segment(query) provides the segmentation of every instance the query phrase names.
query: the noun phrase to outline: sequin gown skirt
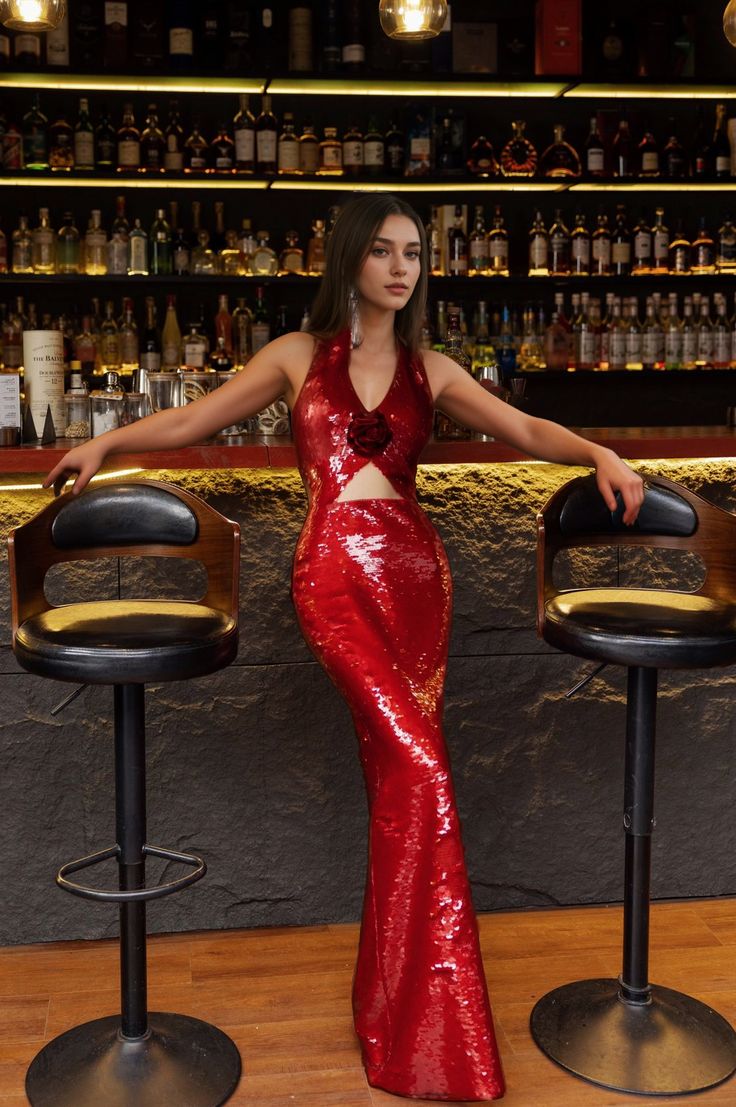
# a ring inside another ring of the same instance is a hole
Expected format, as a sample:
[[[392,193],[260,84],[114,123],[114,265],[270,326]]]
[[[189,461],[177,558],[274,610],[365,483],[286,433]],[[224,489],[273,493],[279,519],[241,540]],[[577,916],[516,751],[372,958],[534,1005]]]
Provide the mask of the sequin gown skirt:
[[[438,533],[415,500],[378,498],[332,502],[311,508],[298,542],[293,566],[292,593],[300,627],[309,646],[348,703],[355,724],[370,813],[367,879],[353,992],[354,1019],[369,1083],[399,1095],[444,1100],[488,1100],[502,1096],[504,1089],[466,867],[447,750],[441,723],[453,587],[447,557]]]

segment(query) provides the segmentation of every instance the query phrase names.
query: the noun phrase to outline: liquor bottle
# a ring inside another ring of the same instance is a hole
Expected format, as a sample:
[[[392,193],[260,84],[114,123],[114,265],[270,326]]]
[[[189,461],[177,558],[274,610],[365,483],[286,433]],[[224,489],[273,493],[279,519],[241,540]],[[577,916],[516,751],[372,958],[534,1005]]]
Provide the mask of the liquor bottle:
[[[167,17],[169,66],[173,72],[188,72],[193,68],[194,46],[194,10],[192,0],[168,0],[168,13]]]
[[[151,227],[149,235],[149,266],[151,275],[170,275],[173,269],[172,258],[172,239],[171,228],[166,220],[164,208],[158,208],[156,212],[156,217]]]
[[[677,228],[674,236],[669,245],[669,257],[668,268],[670,273],[677,275],[688,275],[691,271],[691,244],[683,230],[682,220],[678,220]]]
[[[581,313],[575,321],[576,365],[578,370],[588,371],[597,369],[598,365],[596,325],[594,321],[590,298],[587,293],[581,293]]]
[[[670,135],[662,153],[662,170],[664,178],[672,180],[686,178],[689,174],[688,158],[685,149],[679,140],[676,134],[674,117],[669,119],[669,129]]]
[[[452,114],[449,112],[443,116],[436,142],[435,166],[438,173],[443,176],[457,176],[463,173],[463,165],[460,157],[455,138]]]
[[[37,32],[29,30],[15,32],[13,43],[14,63],[17,68],[22,70],[39,69],[41,62],[41,38]]]
[[[438,206],[431,206],[430,220],[425,229],[428,248],[428,264],[429,272],[433,275],[445,276],[442,234],[439,223],[439,210]]]
[[[638,305],[636,297],[632,297],[629,302],[629,315],[626,342],[626,370],[643,370],[642,354],[643,338],[642,328],[638,316]]]
[[[133,276],[148,276],[148,236],[142,225],[140,217],[136,217],[129,238],[129,254],[128,275]]]
[[[538,210],[529,233],[529,263],[528,272],[529,276],[549,276],[549,236],[544,224],[541,211]]]
[[[298,174],[300,170],[300,144],[295,132],[294,120],[292,112],[283,112],[282,131],[278,138],[277,153],[277,169],[279,174]]]
[[[581,175],[581,165],[579,156],[572,146],[564,140],[565,127],[557,123],[554,127],[554,141],[543,153],[539,165],[541,175],[546,178],[553,179],[578,179]]]
[[[731,155],[730,146],[727,135],[727,129],[726,106],[719,103],[716,108],[716,119],[714,135],[709,154],[709,168],[713,176],[717,179],[728,179],[731,175]]]
[[[164,134],[163,168],[167,172],[179,173],[183,171],[184,165],[184,132],[182,127],[178,101],[174,100],[170,102],[168,120]]]
[[[288,20],[288,72],[310,72],[314,69],[313,46],[312,8],[303,0],[296,0],[289,5]]]
[[[624,204],[618,204],[616,211],[616,218],[612,234],[611,251],[612,271],[613,275],[621,277],[631,275],[631,236],[626,221],[626,209]]]
[[[11,238],[11,269],[13,273],[22,274],[29,274],[33,272],[32,239],[27,215],[20,214],[18,226],[13,232]]]
[[[286,274],[290,273],[302,275],[305,275],[304,262],[304,255],[303,250],[298,246],[299,236],[297,231],[292,230],[285,233],[286,245],[279,256],[279,272]]]
[[[556,209],[555,214],[555,219],[550,229],[549,236],[549,272],[551,276],[567,276],[571,271],[571,235],[563,220],[561,209]]]
[[[111,122],[108,107],[104,106],[101,112],[100,120],[95,130],[94,144],[95,148],[94,159],[97,169],[110,170],[116,166],[117,150],[117,133]]]
[[[243,256],[239,248],[237,232],[233,229],[228,229],[225,233],[225,244],[218,254],[218,271],[225,276],[244,276]]]
[[[489,239],[485,224],[483,206],[478,204],[475,208],[474,226],[468,240],[468,263],[467,267],[469,275],[486,274],[490,268]]]
[[[318,173],[320,164],[320,144],[311,121],[305,121],[302,133],[299,139],[299,172],[303,175],[311,176]]]
[[[309,275],[322,275],[325,271],[326,266],[325,253],[325,228],[323,220],[315,219],[312,224],[312,237],[308,243],[307,256],[307,271]]]
[[[138,172],[140,168],[140,132],[136,127],[132,104],[127,102],[124,106],[122,124],[117,133],[117,171],[121,173]]]
[[[208,342],[199,324],[195,322],[188,323],[189,331],[183,338],[182,361],[182,368],[186,370],[201,371],[205,369],[208,355]]]
[[[190,251],[189,242],[183,227],[178,227],[174,228],[172,224],[173,237],[172,248],[172,263],[174,275],[187,275],[190,271]]]
[[[698,335],[697,328],[693,315],[693,298],[687,295],[684,299],[682,335],[682,368],[688,370],[696,368]]]
[[[447,332],[444,339],[444,353],[471,375],[472,369],[471,360],[464,348],[463,337],[460,325],[460,319],[458,310],[450,310],[449,315]],[[468,440],[471,436],[470,429],[459,424],[439,409],[435,412],[435,437],[439,439],[453,439]]]
[[[554,311],[551,318],[551,322],[544,332],[544,341],[543,350],[545,367],[549,371],[566,371],[568,367],[568,335],[567,331],[560,321],[560,315],[558,311]]]
[[[664,274],[668,272],[670,267],[670,236],[669,229],[664,223],[664,208],[658,207],[655,211],[655,224],[652,229],[653,264],[651,270],[652,274]],[[689,267],[689,242],[688,244],[688,269]]]
[[[56,257],[56,237],[49,220],[49,209],[44,207],[39,210],[39,224],[32,232],[32,265],[34,274],[51,274],[55,273]]]
[[[9,172],[20,170],[23,166],[23,142],[22,135],[11,119],[5,125],[4,132],[1,137],[0,148],[0,162],[4,171]]]
[[[571,272],[578,276],[589,276],[591,259],[591,235],[586,225],[584,213],[577,213],[575,218],[576,222],[571,234]]]
[[[225,226],[224,201],[215,201],[213,206],[215,221],[215,226],[211,238],[211,245],[214,252],[218,254],[225,244],[225,238],[226,230]]]
[[[121,368],[123,372],[133,372],[140,366],[140,346],[138,328],[134,318],[133,307],[133,302],[131,298],[125,297],[123,303],[123,317],[119,327],[119,344]]]
[[[696,368],[708,368],[712,366],[713,350],[713,325],[709,316],[709,302],[708,297],[702,297],[700,304],[700,316],[696,325],[697,339]]]
[[[669,293],[669,306],[667,322],[665,330],[664,363],[664,368],[668,370],[678,370],[682,368],[683,341],[683,325],[677,314],[677,293]],[[729,335],[729,347],[730,345],[730,333]]]
[[[513,135],[503,148],[501,156],[501,172],[504,177],[515,178],[530,178],[535,175],[538,161],[537,151],[531,142],[524,135],[526,125],[524,121],[520,120],[512,122]]]
[[[256,289],[256,303],[253,315],[252,332],[252,345],[254,354],[264,347],[271,339],[269,314],[264,301],[264,287],[259,285]]]
[[[340,10],[337,0],[328,0],[321,8],[320,61],[320,71],[324,73],[333,74],[337,73],[340,67],[342,56],[340,36]]]
[[[225,19],[217,0],[208,0],[200,5],[197,45],[196,53],[198,62],[206,73],[216,73],[222,66],[224,49],[224,33]]]
[[[224,23],[224,48],[218,50],[212,67],[215,72],[224,64],[225,72],[241,74],[252,71],[255,33],[256,29],[255,15],[249,0],[229,0]],[[211,7],[218,11],[218,19],[222,17],[219,13],[220,4],[215,0]]]
[[[276,254],[269,244],[269,233],[263,229],[256,233],[257,245],[250,262],[250,272],[257,276],[272,276],[278,273],[278,259]]]
[[[353,178],[362,176],[364,171],[364,142],[362,133],[355,123],[351,123],[343,136],[342,142],[343,154],[343,167],[345,175]]]
[[[232,317],[229,311],[228,298],[226,294],[220,294],[218,300],[218,311],[214,319],[214,334],[216,342],[222,341],[225,351],[229,357],[233,355],[233,342]]]
[[[585,170],[586,176],[592,179],[599,179],[605,177],[606,173],[605,154],[605,148],[598,128],[597,117],[593,116],[590,121],[590,131],[584,147]]]
[[[662,336],[662,328],[655,311],[653,298],[649,296],[646,301],[646,315],[642,332],[642,365],[645,370],[653,370],[657,364],[659,349]]]
[[[164,67],[164,56],[168,57],[168,42],[166,34],[164,12],[164,0],[146,0],[137,4],[132,25],[132,54],[137,68],[147,73],[160,72]]]
[[[496,205],[494,214],[493,225],[489,233],[489,243],[490,275],[509,277],[509,239],[508,232],[505,227],[500,205]]]
[[[80,369],[84,378],[89,378],[94,375],[97,364],[97,339],[92,330],[92,319],[88,314],[82,317],[81,331],[74,338],[74,359],[80,363]]]
[[[403,175],[405,167],[406,151],[405,136],[395,119],[392,118],[385,136],[386,169],[390,177],[399,177]]]
[[[209,361],[209,367],[213,372],[220,373],[224,373],[229,372],[232,368],[232,360],[227,351],[225,345],[225,341],[222,337],[216,338],[216,346],[211,355]]]
[[[59,24],[54,28],[49,29],[46,33],[46,67],[54,70],[68,70],[70,65],[70,23],[68,9],[64,14]],[[2,44],[0,35],[0,52],[2,52]]]
[[[367,176],[374,177],[381,177],[385,170],[385,144],[383,135],[379,131],[375,116],[370,116],[367,129],[363,143],[364,169]]]
[[[365,45],[365,33],[363,21],[363,8],[360,0],[345,0],[341,6],[342,14],[342,67],[344,72],[350,75],[362,73],[365,65],[366,50]]]
[[[258,5],[256,24],[256,54],[259,66],[269,75],[277,68],[278,40],[277,35],[277,28],[275,24],[275,7],[272,0],[265,0],[265,2]]]
[[[463,207],[459,205],[455,207],[454,224],[448,231],[448,270],[450,276],[465,276],[468,272],[468,247],[467,238],[463,226]]]
[[[430,121],[427,115],[417,112],[409,127],[407,137],[407,153],[404,173],[405,177],[424,176],[431,173],[433,166],[432,137],[432,130]]]
[[[277,123],[276,118],[271,109],[271,96],[265,93],[262,97],[262,108],[255,125],[256,161],[256,172],[265,175],[274,175],[277,170]]]
[[[228,132],[228,127],[226,121],[221,121],[217,134],[212,141],[210,154],[211,168],[217,173],[227,174],[235,172],[236,166],[236,154],[234,140]]]
[[[252,354],[252,316],[247,306],[244,298],[239,298],[232,316],[233,360],[234,368],[241,369],[246,365]]]
[[[167,298],[167,309],[161,339],[161,371],[179,370],[182,362],[182,338],[177,316],[175,295],[169,294]]]
[[[731,216],[727,215],[718,232],[718,240],[716,256],[716,267],[719,272],[736,273],[736,231]]]
[[[199,117],[194,117],[192,127],[192,131],[184,143],[183,160],[185,173],[206,173],[209,168],[209,145],[201,132]]]
[[[320,144],[320,161],[318,174],[322,176],[341,176],[343,172],[342,161],[342,146],[337,137],[337,127],[327,125],[324,129],[324,137]]]
[[[249,96],[242,93],[239,97],[239,109],[233,121],[234,133],[236,168],[238,172],[252,174],[255,169],[255,119],[249,108]]]
[[[607,276],[611,275],[612,257],[612,238],[606,214],[599,214],[597,218],[597,227],[593,233],[591,245],[592,263],[591,272],[593,276]]]
[[[480,135],[472,144],[467,164],[467,170],[471,175],[484,178],[498,177],[499,169],[492,144],[484,135]]]
[[[78,171],[88,171],[95,169],[95,136],[89,113],[88,98],[80,98],[78,118],[73,133],[73,159],[74,168]]]
[[[725,299],[722,295],[717,301],[716,310],[716,318],[713,326],[712,343],[712,356],[711,363],[713,369],[729,369],[731,362],[731,329],[727,317],[727,307]]]
[[[102,372],[115,371],[120,370],[121,364],[119,334],[119,329],[114,317],[114,306],[113,301],[106,301],[105,316],[100,327],[99,354],[100,368]]]
[[[22,136],[23,164],[24,168],[34,170],[44,170],[49,168],[48,129],[48,119],[41,111],[39,97],[36,93],[30,110],[23,118]]]
[[[152,296],[148,296],[145,301],[146,309],[146,323],[141,337],[140,348],[140,367],[148,372],[159,372],[161,368],[161,340],[156,321],[156,308],[155,301]]]
[[[190,261],[190,267],[192,275],[213,275],[217,273],[217,257],[210,245],[210,233],[205,229],[200,229],[196,234],[196,244],[192,250]]]
[[[88,228],[85,235],[84,251],[85,261],[85,271],[87,275],[105,275],[107,271],[107,234],[101,223],[101,211],[97,209],[92,209],[90,216]]]
[[[105,71],[119,72],[124,71],[128,65],[128,0],[105,0],[104,9],[104,28],[103,59]]]
[[[639,176],[643,178],[656,178],[660,176],[660,158],[658,145],[651,131],[647,129],[638,145],[638,163],[637,167]]]
[[[74,132],[71,126],[64,117],[60,116],[49,128],[49,165],[54,172],[67,172],[74,168]]]
[[[57,235],[56,256],[56,271],[61,274],[78,274],[80,270],[80,237],[79,232],[74,222],[74,215],[70,212],[64,212],[63,221]]]
[[[98,72],[103,46],[104,31],[103,20],[103,6],[93,0],[77,0],[70,25],[71,35],[71,55],[73,68],[77,71]]]
[[[633,152],[628,120],[624,118],[620,120],[618,129],[613,142],[613,173],[614,177],[625,179],[633,176]]]
[[[653,270],[653,233],[646,220],[643,212],[633,231],[633,258],[632,275],[647,275]]]
[[[125,214],[125,196],[118,196],[116,200],[116,215],[111,228],[111,234],[107,246],[107,273],[114,275],[124,275],[128,273],[130,248],[129,224]]]
[[[149,104],[146,125],[140,136],[140,163],[142,171],[153,173],[163,173],[165,168],[166,141],[158,123],[157,104]]]
[[[707,229],[707,221],[705,217],[701,217],[699,231],[691,246],[691,272],[695,275],[711,274],[715,272],[715,265],[716,251],[715,244]]]

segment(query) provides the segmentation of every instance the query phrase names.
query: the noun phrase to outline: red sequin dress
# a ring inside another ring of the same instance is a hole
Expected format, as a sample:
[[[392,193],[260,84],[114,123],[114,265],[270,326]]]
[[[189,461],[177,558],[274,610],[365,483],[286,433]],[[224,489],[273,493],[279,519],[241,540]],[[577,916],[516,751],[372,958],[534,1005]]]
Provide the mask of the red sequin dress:
[[[292,593],[298,620],[308,645],[348,703],[355,724],[370,813],[367,879],[353,992],[354,1019],[369,1084],[399,1095],[442,1100],[482,1101],[502,1097],[504,1088],[466,867],[442,716],[452,597],[451,575],[442,540],[415,498],[416,463],[432,429],[433,401],[421,357],[411,358],[402,346],[389,393],[372,413],[363,407],[349,379],[350,338],[347,332],[319,346],[291,416],[301,475],[310,495],[309,511],[294,554]],[[372,461],[402,498],[336,499],[353,476]]]

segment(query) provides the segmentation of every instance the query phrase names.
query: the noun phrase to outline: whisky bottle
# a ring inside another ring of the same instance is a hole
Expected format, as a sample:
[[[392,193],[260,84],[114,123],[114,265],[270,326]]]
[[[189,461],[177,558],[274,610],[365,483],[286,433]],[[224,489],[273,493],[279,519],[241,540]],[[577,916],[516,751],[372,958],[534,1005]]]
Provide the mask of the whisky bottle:
[[[257,233],[257,246],[250,261],[250,272],[257,276],[272,276],[278,272],[278,259],[274,251],[269,244],[269,232],[260,229]]]
[[[472,369],[471,360],[464,348],[459,314],[457,310],[450,309],[447,332],[444,341],[444,353],[470,374]],[[468,440],[471,436],[470,429],[457,423],[449,416],[438,409],[435,414],[435,438],[440,439]]]
[[[160,208],[156,210],[156,217],[151,227],[149,235],[149,258],[150,274],[155,275],[170,275],[173,269],[172,258],[172,236],[171,229],[166,219],[164,209]]]
[[[643,212],[633,231],[633,256],[632,275],[645,275],[651,272],[653,268],[653,236],[652,231],[647,222]]]
[[[249,108],[249,95],[241,94],[239,98],[239,109],[233,121],[234,133],[236,167],[238,172],[252,174],[255,169],[255,120]]]
[[[526,124],[524,120],[512,121],[513,136],[503,148],[501,156],[501,171],[503,176],[510,178],[530,178],[534,176],[537,168],[538,158],[536,149],[524,135]]]
[[[498,176],[499,169],[492,144],[484,135],[480,135],[472,144],[467,164],[467,170],[473,176],[484,178],[492,178]]]
[[[84,253],[85,257],[85,272],[89,275],[105,275],[107,271],[107,235],[101,223],[101,210],[93,209],[91,213],[88,228],[85,235]]]
[[[312,236],[308,244],[307,255],[307,271],[309,275],[322,275],[325,271],[326,266],[325,257],[325,228],[324,221],[320,219],[315,219],[312,224]]]
[[[303,175],[311,176],[318,173],[320,164],[320,144],[315,132],[313,124],[308,121],[304,123],[302,134],[299,138],[299,172]]]
[[[107,246],[107,273],[114,275],[124,275],[128,273],[129,251],[129,226],[125,213],[125,196],[117,196],[116,201],[116,215],[111,228],[111,234]]]
[[[53,172],[67,172],[74,168],[74,133],[72,127],[64,117],[60,116],[49,128],[49,164]]]
[[[132,104],[128,103],[124,105],[122,124],[117,133],[117,171],[123,173],[138,172],[140,168],[140,132],[136,127]]]
[[[271,95],[263,94],[261,102],[261,111],[256,121],[255,130],[256,172],[265,175],[274,175],[277,171],[277,122],[271,107]]]
[[[225,232],[225,243],[218,253],[218,272],[224,276],[240,276],[245,275],[242,253],[239,249],[237,231],[230,229]]]
[[[210,162],[212,170],[216,173],[226,174],[235,172],[236,164],[235,142],[229,133],[227,124],[224,120],[220,122],[217,134],[210,145]]]
[[[166,146],[164,135],[159,126],[156,104],[149,104],[146,125],[140,136],[140,160],[141,168],[144,172],[157,173],[164,173],[165,166],[164,161]]]
[[[567,276],[571,270],[571,235],[562,218],[561,209],[556,209],[555,214],[555,219],[550,229],[549,236],[549,272],[551,276]]]
[[[429,118],[418,112],[408,130],[407,157],[404,175],[408,177],[428,175],[432,170],[432,132]]]
[[[652,239],[653,261],[651,272],[655,274],[664,274],[669,271],[670,263],[670,236],[669,229],[664,223],[664,208],[658,207],[655,211],[655,224],[652,230]],[[688,245],[688,269],[689,267],[689,242]]]
[[[118,325],[114,318],[114,304],[109,299],[106,303],[105,316],[100,327],[99,352],[100,369],[103,372],[120,370],[121,365],[119,335]]]
[[[615,371],[625,370],[627,362],[627,335],[628,327],[622,316],[620,299],[616,298],[613,303],[609,342],[608,366],[610,370]]]
[[[445,276],[442,242],[442,233],[439,224],[439,210],[438,206],[432,206],[430,221],[426,228],[426,233],[429,257],[429,271],[432,275]]]
[[[95,130],[94,142],[95,148],[94,160],[98,169],[109,170],[115,168],[117,153],[117,133],[111,121],[108,108],[104,106],[101,111],[100,120]]]
[[[363,144],[364,166],[366,175],[373,177],[379,177],[383,175],[385,168],[385,144],[383,135],[379,131],[375,117],[371,115]]]
[[[537,211],[536,215],[529,233],[529,257],[528,276],[549,276],[549,236],[544,224],[541,211]]]
[[[700,316],[696,325],[697,337],[696,368],[707,368],[712,367],[713,351],[713,325],[709,316],[709,297],[702,297],[700,304]]]
[[[161,341],[156,322],[156,309],[154,297],[148,296],[146,300],[146,324],[140,341],[140,366],[148,372],[158,372],[161,368]]]
[[[148,236],[142,225],[140,217],[136,217],[129,238],[129,253],[128,274],[132,276],[148,276]]]
[[[282,251],[279,260],[279,272],[286,274],[290,273],[294,274],[305,275],[303,250],[298,246],[299,236],[297,231],[292,230],[285,233],[286,245]]]
[[[327,125],[324,129],[324,137],[320,144],[320,161],[318,174],[322,176],[342,176],[343,172],[342,159],[342,145],[337,137],[337,127]]]
[[[500,205],[496,205],[494,214],[493,225],[489,233],[489,275],[509,277],[509,239],[508,232],[505,227]]]
[[[406,153],[405,135],[393,118],[385,135],[385,149],[386,167],[389,177],[399,177],[404,174]]]
[[[239,298],[235,309],[232,315],[232,326],[233,358],[234,368],[241,369],[246,365],[252,354],[252,316],[247,306],[244,298]]]
[[[188,326],[189,330],[184,336],[182,344],[182,366],[183,370],[202,371],[206,367],[209,350],[209,344],[201,326],[196,322],[190,322]]]
[[[44,170],[49,168],[48,120],[40,108],[40,97],[35,94],[31,109],[24,115],[22,129],[22,141],[23,163],[24,168],[34,170]]]
[[[359,129],[352,122],[343,136],[342,145],[343,168],[346,176],[357,177],[363,175],[364,163],[364,144],[363,137]]]
[[[200,118],[194,117],[192,127],[192,131],[184,143],[183,157],[184,173],[205,173],[209,167],[209,146],[200,129]]]
[[[668,269],[670,273],[677,275],[688,275],[691,270],[691,244],[683,230],[682,220],[679,220],[675,234],[669,245],[668,256]]]
[[[32,266],[34,274],[54,274],[56,267],[56,237],[49,220],[49,209],[44,207],[39,210],[39,224],[32,232]]]
[[[290,5],[288,16],[288,72],[309,72],[314,69],[313,52],[312,10],[307,4],[298,0]]]
[[[168,33],[168,55],[170,68],[176,72],[189,72],[193,68],[194,50],[194,10],[192,0],[169,0]]]
[[[612,234],[611,252],[612,270],[613,275],[621,277],[631,275],[631,236],[626,221],[626,209],[624,204],[618,204],[616,211],[616,218]]]
[[[691,251],[691,272],[695,275],[711,274],[715,272],[715,244],[707,229],[707,221],[705,217],[701,217],[700,222],[699,232],[692,244]]]
[[[140,360],[139,335],[133,312],[133,300],[126,297],[123,302],[123,318],[119,328],[119,343],[121,368],[125,372],[131,372],[139,368]]]
[[[465,276],[468,272],[468,249],[467,238],[463,228],[463,208],[459,205],[455,207],[454,224],[448,231],[448,268],[450,276]]]
[[[688,160],[686,151],[676,135],[674,118],[670,118],[669,123],[670,135],[662,153],[662,172],[664,177],[671,180],[686,178],[689,174]]]
[[[727,308],[725,299],[722,295],[718,300],[716,308],[716,318],[713,326],[712,341],[712,353],[711,364],[713,369],[729,369],[731,361],[731,329],[729,325],[726,312]]]
[[[626,341],[626,370],[636,370],[643,369],[642,356],[642,327],[638,315],[638,304],[636,296],[629,299],[629,314]]]
[[[543,152],[540,162],[540,172],[543,177],[551,179],[578,179],[581,175],[581,165],[579,156],[572,146],[564,140],[565,127],[559,124],[554,126],[554,142]]]
[[[65,212],[63,216],[63,223],[57,234],[56,261],[56,271],[61,274],[78,274],[80,270],[80,235],[74,221],[74,215],[70,212]]]
[[[590,131],[584,147],[585,167],[586,176],[593,179],[600,179],[606,175],[605,156],[605,148],[598,128],[597,117],[593,116],[590,121]]]
[[[210,233],[203,228],[196,233],[196,244],[191,252],[190,265],[192,275],[213,275],[217,273],[217,257],[210,245]]]
[[[668,370],[678,370],[682,368],[683,354],[683,325],[677,314],[677,293],[669,293],[669,308],[667,322],[665,330],[664,363],[664,368]]]
[[[662,337],[662,328],[656,314],[653,297],[649,296],[646,301],[646,315],[642,332],[642,365],[645,370],[652,370],[657,367],[658,355]]]
[[[469,238],[468,251],[468,271],[470,275],[486,274],[490,267],[489,241],[488,234],[485,226],[484,213],[482,205],[476,205],[475,210],[474,226]]]
[[[614,177],[625,179],[630,178],[633,174],[632,142],[629,127],[628,119],[621,119],[613,143],[613,173]]]
[[[104,21],[103,59],[105,71],[124,72],[128,64],[128,0],[108,0],[105,4]]]
[[[88,171],[95,168],[95,153],[94,130],[90,119],[88,102],[87,98],[80,98],[78,118],[74,130],[72,143],[73,147],[73,166],[78,171]]]
[[[736,231],[731,216],[727,215],[718,232],[718,242],[716,256],[716,267],[719,272],[736,272]]]
[[[660,176],[660,159],[658,146],[652,132],[647,129],[638,145],[638,173],[641,178],[656,178]]]
[[[300,170],[300,144],[295,132],[293,116],[292,112],[283,112],[282,131],[278,139],[277,152],[277,170],[279,174],[298,174]]]
[[[597,218],[597,227],[593,233],[591,247],[592,260],[591,275],[596,276],[607,276],[611,275],[612,257],[612,245],[611,234],[606,214],[600,214]]]
[[[577,276],[589,276],[591,259],[591,240],[590,233],[586,225],[584,213],[577,213],[575,219],[575,226],[571,234],[571,273]]]

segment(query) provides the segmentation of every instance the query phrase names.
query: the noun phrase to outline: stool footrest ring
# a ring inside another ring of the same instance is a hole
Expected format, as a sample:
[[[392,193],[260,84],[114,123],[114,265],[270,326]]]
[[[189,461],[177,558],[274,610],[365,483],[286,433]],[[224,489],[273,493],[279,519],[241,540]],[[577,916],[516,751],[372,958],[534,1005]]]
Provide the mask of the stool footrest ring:
[[[142,902],[164,897],[194,883],[203,877],[207,870],[206,861],[195,855],[178,852],[146,844],[143,848],[143,856],[152,856],[179,863],[191,867],[193,871],[172,881],[146,888],[126,890],[111,890],[97,888],[77,883],[68,879],[70,874],[95,866],[111,858],[120,859],[120,847],[116,845],[64,865],[60,869],[56,877],[56,883],[64,890],[82,898],[106,902],[124,903],[129,902]]]

